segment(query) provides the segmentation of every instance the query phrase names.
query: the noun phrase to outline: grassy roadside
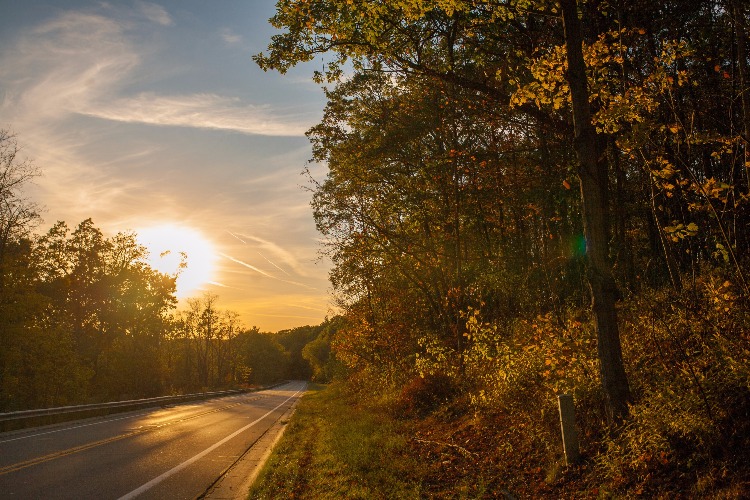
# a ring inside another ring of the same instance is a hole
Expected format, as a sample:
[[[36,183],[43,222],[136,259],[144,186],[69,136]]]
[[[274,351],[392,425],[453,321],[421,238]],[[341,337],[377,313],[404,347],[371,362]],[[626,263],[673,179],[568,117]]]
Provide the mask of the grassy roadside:
[[[249,499],[306,498],[324,499],[329,498],[420,498],[421,466],[409,455],[406,429],[401,422],[370,408],[362,408],[338,386],[317,386],[312,384],[309,392],[301,401],[285,433],[251,489]]]
[[[519,399],[519,406],[477,412],[468,410],[470,405],[460,397],[415,413],[402,404],[408,397],[386,397],[376,402],[358,387],[333,384],[329,386],[312,386],[300,403],[285,433],[250,491],[250,499],[298,498],[302,499],[531,498],[537,499],[656,498],[747,498],[750,490],[746,453],[728,446],[732,443],[716,443],[726,455],[711,454],[713,461],[704,464],[690,462],[690,449],[686,447],[685,456],[663,454],[641,465],[641,456],[623,455],[636,465],[624,464],[620,448],[632,433],[641,431],[632,423],[617,437],[603,438],[583,433],[582,462],[572,466],[564,466],[556,416],[534,419],[544,408]]]

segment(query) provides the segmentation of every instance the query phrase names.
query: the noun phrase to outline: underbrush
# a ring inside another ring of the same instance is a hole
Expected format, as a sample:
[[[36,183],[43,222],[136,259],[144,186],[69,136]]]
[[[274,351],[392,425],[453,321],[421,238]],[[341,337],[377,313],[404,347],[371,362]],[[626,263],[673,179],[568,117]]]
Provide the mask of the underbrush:
[[[628,417],[616,427],[607,423],[600,388],[595,334],[591,319],[582,310],[568,310],[515,321],[504,326],[484,324],[477,310],[467,313],[467,348],[460,371],[439,361],[421,358],[421,372],[385,391],[376,370],[357,373],[348,380],[305,398],[264,483],[275,485],[257,498],[297,497],[326,498],[750,498],[750,317],[748,304],[739,302],[729,282],[710,276],[688,292],[648,291],[619,304],[622,344],[633,397]],[[556,397],[563,392],[574,395],[582,459],[572,466],[564,464]]]
[[[746,304],[739,302],[730,282],[709,275],[687,292],[649,291],[620,305],[622,343],[633,395],[629,418],[617,428],[607,425],[599,384],[593,323],[580,311],[550,314],[515,323],[500,336],[494,329],[475,321],[472,332],[479,345],[471,350],[489,355],[474,355],[469,393],[485,429],[495,429],[503,451],[497,450],[522,470],[543,471],[536,481],[515,486],[527,495],[555,498],[559,495],[676,498],[735,498],[750,495],[750,350],[750,318]],[[576,467],[564,467],[555,395],[569,392],[576,400],[577,422],[581,438],[582,460]],[[495,343],[488,349],[486,338]]]
[[[690,293],[653,292],[640,299],[628,302],[623,308],[625,330],[623,339],[624,355],[629,365],[634,398],[629,417],[620,430],[603,437],[600,443],[600,453],[594,458],[597,476],[605,479],[613,492],[627,492],[654,497],[666,497],[678,494],[690,498],[735,498],[750,495],[750,450],[750,364],[750,318],[746,304],[737,300],[728,281],[709,276],[702,279]]]
[[[617,426],[608,425],[599,384],[599,371],[593,322],[583,310],[556,311],[533,318],[519,319],[502,326],[482,323],[479,311],[469,311],[467,325],[470,346],[464,354],[462,379],[447,380],[434,374],[455,373],[453,367],[434,362],[426,374],[406,385],[400,396],[400,407],[416,409],[411,415],[419,418],[415,451],[431,467],[424,487],[435,496],[502,497],[507,494],[525,498],[632,498],[734,498],[750,496],[750,316],[747,304],[740,301],[732,284],[721,277],[708,275],[685,292],[645,291],[619,305],[623,352],[633,395],[628,418]],[[561,443],[557,395],[564,393],[574,395],[582,457],[576,465],[566,467]],[[442,395],[449,389],[454,391],[448,404]],[[472,485],[463,494],[461,484]]]

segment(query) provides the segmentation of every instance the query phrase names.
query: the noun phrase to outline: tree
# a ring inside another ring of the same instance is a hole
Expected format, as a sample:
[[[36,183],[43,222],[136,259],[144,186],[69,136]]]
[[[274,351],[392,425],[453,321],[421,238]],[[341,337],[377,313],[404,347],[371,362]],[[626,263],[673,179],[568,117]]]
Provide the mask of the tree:
[[[319,329],[319,333],[317,337],[305,345],[302,351],[303,358],[309,363],[312,370],[312,381],[327,383],[331,382],[334,378],[342,376],[345,372],[343,366],[334,353],[331,348],[332,340],[343,325],[343,317],[339,316],[331,319],[326,319]]]
[[[565,43],[568,65],[566,76],[570,89],[573,119],[575,128],[575,146],[580,164],[579,174],[583,212],[584,230],[586,238],[588,269],[588,279],[592,295],[592,307],[595,316],[597,332],[597,346],[600,363],[601,377],[610,418],[618,421],[627,414],[630,396],[628,382],[623,363],[615,302],[619,295],[609,261],[609,229],[610,225],[608,187],[609,180],[607,160],[600,146],[591,118],[586,69],[582,51],[583,41],[576,0],[560,0],[565,31]]]
[[[180,375],[179,385],[192,389],[202,389],[231,386],[237,382],[238,372],[238,355],[235,351],[234,341],[241,329],[237,313],[217,308],[218,296],[206,292],[202,297],[189,299],[187,309],[178,312],[173,340],[183,351],[174,362],[180,364],[182,368],[174,368]]]
[[[334,265],[331,278],[343,308],[355,315],[362,311],[364,321],[353,321],[346,330],[358,342],[337,344],[357,347],[349,354],[383,362],[385,372],[404,371],[412,353],[439,346],[452,353],[443,370],[460,371],[466,341],[463,314],[468,306],[490,305],[492,318],[510,314],[511,304],[523,301],[516,289],[498,293],[497,287],[478,286],[481,281],[522,281],[524,270],[549,259],[545,251],[552,251],[546,232],[529,219],[529,207],[538,200],[518,194],[525,191],[560,192],[562,179],[552,175],[534,178],[524,172],[539,154],[539,144],[509,130],[503,117],[486,117],[476,102],[482,96],[430,77],[402,77],[369,72],[356,75],[327,93],[329,101],[323,122],[309,131],[316,161],[327,163],[330,172],[323,183],[314,183],[313,209],[317,227],[324,236]],[[559,202],[548,200],[540,211],[562,211],[568,199]],[[539,234],[532,245],[524,244],[530,232]],[[514,143],[512,156],[502,149]]]
[[[2,264],[8,245],[29,235],[40,219],[39,208],[36,204],[23,197],[23,190],[35,178],[41,175],[40,171],[29,159],[23,160],[19,159],[20,148],[14,135],[7,130],[0,129],[0,265]],[[3,285],[1,268],[0,270],[0,289]]]
[[[317,53],[334,51],[340,58],[329,65],[327,78],[335,80],[344,61],[352,57],[355,73],[365,74],[370,70],[395,72],[409,78],[428,76],[452,85],[484,93],[495,100],[505,113],[524,114],[536,122],[561,123],[557,111],[548,114],[524,101],[516,101],[515,112],[507,103],[513,103],[513,84],[520,85],[533,80],[534,53],[551,47],[556,42],[549,18],[541,23],[531,10],[504,4],[490,5],[478,2],[402,2],[386,6],[362,5],[354,6],[333,1],[321,2],[280,2],[276,16],[271,20],[278,28],[285,27],[287,31],[272,40],[269,55],[258,55],[255,60],[264,68],[273,68],[284,71],[292,64],[310,59]],[[577,151],[582,165],[580,173],[590,283],[599,338],[599,351],[605,392],[610,414],[621,415],[627,410],[628,388],[621,357],[615,306],[617,291],[609,262],[607,169],[591,123],[585,71],[581,49],[583,39],[581,31],[572,25],[571,8],[578,23],[575,3],[563,2],[565,18],[565,45],[568,50],[568,80],[571,90]],[[558,8],[541,3],[536,7],[555,13]],[[502,60],[496,56],[506,46],[508,56]],[[529,47],[525,42],[525,37],[539,41]],[[503,46],[486,49],[489,40]],[[439,296],[449,297],[449,290],[439,290]],[[464,334],[460,329],[455,333],[459,343]]]
[[[151,268],[146,261],[147,252],[131,233],[120,233],[109,239],[89,220],[82,222],[71,232],[65,223],[59,222],[37,240],[32,248],[32,257],[37,274],[36,289],[43,298],[45,306],[33,321],[45,332],[59,332],[71,341],[75,357],[90,374],[90,395],[98,399],[112,399],[126,396],[137,397],[159,394],[164,390],[165,380],[163,356],[164,341],[169,327],[168,314],[176,305],[174,276],[165,275]]]
[[[22,282],[17,282],[16,279],[27,279],[18,274],[20,261],[24,261],[28,246],[27,238],[40,219],[38,205],[23,197],[23,191],[41,172],[29,159],[23,160],[19,158],[20,148],[14,135],[7,130],[0,130],[0,316],[6,320],[14,316],[7,308],[14,308],[13,303],[18,302],[14,297],[20,289],[25,289]],[[6,321],[0,321],[0,339],[4,334],[2,330],[8,325]]]
[[[31,395],[25,394],[23,378],[18,376],[18,369],[26,364],[22,358],[25,352],[21,345],[27,343],[26,331],[41,307],[41,301],[34,288],[35,275],[33,262],[29,257],[31,245],[29,235],[40,219],[38,206],[24,197],[24,190],[41,172],[29,159],[23,160],[19,157],[20,149],[15,136],[9,130],[0,130],[0,407],[21,407],[38,404]],[[49,353],[58,352],[53,347]]]
[[[256,327],[252,329],[241,333],[236,337],[238,357],[248,374],[247,382],[255,384],[267,384],[279,381],[288,376],[291,359],[290,354],[279,342],[274,334],[260,332]]]
[[[318,328],[311,326],[303,326],[291,329],[279,331],[273,337],[274,341],[278,343],[285,351],[289,357],[289,360],[286,372],[284,376],[292,379],[309,380],[311,376],[311,367],[308,362],[304,359],[302,352],[304,347],[317,336]]]
[[[339,345],[351,347],[353,356],[377,357],[371,349],[388,342],[396,349],[394,330],[417,332],[412,318],[429,309],[433,319],[444,318],[444,324],[421,324],[433,334],[454,323],[455,353],[464,341],[460,324],[450,318],[470,304],[469,292],[486,305],[482,317],[500,318],[500,308],[522,316],[552,309],[564,325],[563,311],[582,295],[575,285],[585,258],[590,305],[598,333],[598,355],[608,415],[615,421],[627,412],[630,390],[622,357],[616,304],[622,290],[630,294],[645,286],[669,285],[680,294],[688,277],[695,294],[696,278],[706,268],[717,268],[749,296],[743,256],[750,250],[750,198],[747,194],[747,67],[746,32],[748,13],[743,3],[726,0],[651,2],[500,1],[427,0],[380,3],[337,0],[280,1],[271,23],[283,31],[272,38],[268,51],[254,58],[263,69],[285,70],[326,53],[327,64],[313,78],[334,85],[323,122],[311,131],[316,160],[328,162],[331,173],[318,187],[314,205],[319,228],[330,237],[334,285],[351,303],[351,321]],[[427,183],[422,172],[443,161],[444,183]],[[469,270],[474,247],[484,254],[476,263],[487,275],[475,278]],[[454,162],[454,198],[442,196],[451,188],[448,159]],[[517,299],[526,295],[539,299],[522,310]],[[419,103],[419,93],[432,100],[431,115]],[[576,176],[581,186],[577,197],[569,187]],[[444,233],[418,221],[438,221]],[[503,290],[513,297],[500,307]],[[378,286],[399,291],[388,297]],[[480,205],[485,219],[471,215]],[[468,189],[481,186],[485,197]],[[513,281],[513,270],[525,279]],[[434,131],[425,131],[431,117]]]

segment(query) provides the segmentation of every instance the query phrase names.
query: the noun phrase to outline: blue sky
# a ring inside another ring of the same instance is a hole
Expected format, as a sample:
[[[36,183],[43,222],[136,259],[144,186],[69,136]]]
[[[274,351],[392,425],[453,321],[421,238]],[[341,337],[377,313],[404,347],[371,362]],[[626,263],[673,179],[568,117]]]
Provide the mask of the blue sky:
[[[318,260],[319,236],[315,230],[303,171],[312,152],[303,132],[320,120],[325,102],[321,89],[310,80],[315,62],[294,69],[285,75],[262,72],[250,57],[266,48],[274,30],[266,21],[274,14],[274,0],[74,1],[28,0],[4,2],[0,19],[0,127],[13,130],[24,152],[44,173],[28,195],[46,207],[41,231],[64,219],[70,227],[89,217],[108,234],[158,225],[179,225],[199,231],[214,247],[217,256],[215,278],[202,289],[219,295],[220,307],[238,312],[246,325],[271,331],[320,322],[329,312],[328,263]],[[325,176],[324,166],[310,166],[316,178]]]

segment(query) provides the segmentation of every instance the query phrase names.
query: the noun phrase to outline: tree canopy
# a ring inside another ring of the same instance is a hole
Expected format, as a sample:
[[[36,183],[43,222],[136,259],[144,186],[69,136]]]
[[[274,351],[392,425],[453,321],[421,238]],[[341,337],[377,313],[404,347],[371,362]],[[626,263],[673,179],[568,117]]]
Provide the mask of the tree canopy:
[[[578,325],[583,318],[590,320],[597,339],[564,358],[595,358],[609,420],[620,421],[633,403],[621,338],[623,298],[631,301],[660,290],[671,290],[694,307],[707,297],[724,294],[734,307],[747,299],[748,181],[747,10],[741,2],[676,0],[663,2],[418,0],[376,3],[338,0],[280,0],[271,23],[281,31],[255,59],[262,69],[282,71],[302,62],[324,63],[312,77],[325,86],[328,102],[322,122],[309,131],[314,161],[325,163],[330,171],[325,179],[312,179],[314,215],[334,264],[330,277],[349,322],[332,341],[337,355],[355,371],[377,373],[384,381],[407,380],[415,374],[445,373],[464,386],[477,372],[478,358],[498,363],[497,353],[512,344],[519,324],[543,325],[535,317],[555,319],[550,325]],[[562,368],[556,372],[565,386],[567,375]]]

